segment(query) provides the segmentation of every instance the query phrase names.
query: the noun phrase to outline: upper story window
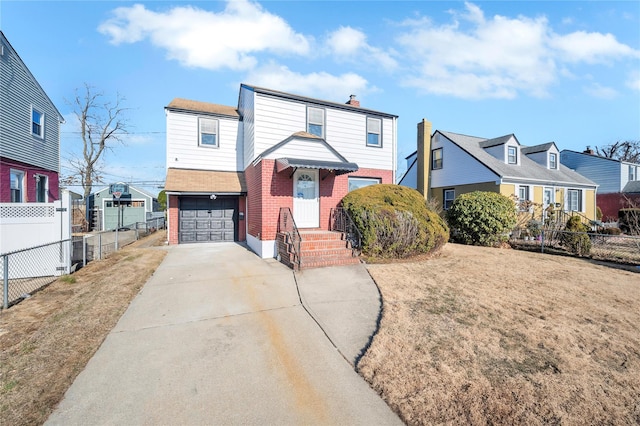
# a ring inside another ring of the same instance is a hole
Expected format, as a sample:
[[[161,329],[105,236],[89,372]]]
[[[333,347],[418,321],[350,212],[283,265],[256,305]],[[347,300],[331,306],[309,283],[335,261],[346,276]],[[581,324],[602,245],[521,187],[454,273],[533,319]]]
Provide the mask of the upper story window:
[[[199,120],[199,145],[203,146],[212,147],[219,147],[218,128],[218,120],[210,118],[200,117]]]
[[[378,147],[382,147],[382,136],[381,132],[382,122],[380,119],[372,118],[367,118],[367,146]]]
[[[307,132],[314,135],[324,139],[324,129],[325,125],[324,122],[325,118],[323,109],[310,107],[307,110]]]
[[[511,164],[517,164],[517,147],[512,146],[508,146],[508,163]]]
[[[432,170],[442,169],[443,165],[443,150],[442,148],[438,148],[433,150],[432,151]]]
[[[636,167],[631,165],[629,165],[629,169],[628,178],[629,181],[635,181],[637,178],[636,171]]]
[[[24,172],[16,170],[10,170],[10,182],[11,202],[18,202],[16,203],[24,202]]]
[[[557,169],[557,154],[555,153],[550,153],[549,158],[549,165],[550,169]]]
[[[31,128],[32,134],[41,138],[45,137],[44,136],[44,114],[36,109],[32,107],[32,124]]]

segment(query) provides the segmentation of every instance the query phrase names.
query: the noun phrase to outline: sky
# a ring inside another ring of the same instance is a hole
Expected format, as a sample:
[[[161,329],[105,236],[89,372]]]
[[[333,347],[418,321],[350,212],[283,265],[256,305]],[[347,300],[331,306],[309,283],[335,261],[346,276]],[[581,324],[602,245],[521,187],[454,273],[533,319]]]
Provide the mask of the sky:
[[[355,93],[362,107],[398,115],[398,178],[406,169],[405,157],[416,150],[416,124],[426,117],[439,130],[489,138],[513,134],[525,147],[554,141],[559,149],[581,150],[622,140],[640,140],[640,1],[486,1],[464,2],[440,1],[171,1],[0,1],[0,28],[66,120],[61,129],[61,175],[69,174],[68,160],[78,155],[82,146],[70,101],[86,83],[104,94],[104,100],[124,96],[129,132],[103,159],[105,184],[124,180],[155,194],[161,189],[165,176],[165,106],[176,97],[237,107],[239,84],[244,83],[335,102],[346,102]]]

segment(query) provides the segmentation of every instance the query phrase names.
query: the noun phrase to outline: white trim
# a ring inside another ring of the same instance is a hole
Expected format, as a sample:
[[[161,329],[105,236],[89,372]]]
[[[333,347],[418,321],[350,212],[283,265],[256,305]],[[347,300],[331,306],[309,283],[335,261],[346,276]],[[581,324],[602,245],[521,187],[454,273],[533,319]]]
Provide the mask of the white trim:
[[[9,183],[10,189],[9,194],[10,192],[10,202],[18,202],[22,203],[26,202],[26,180],[27,173],[23,170],[16,169],[10,168],[10,179]],[[21,188],[19,188],[20,192],[20,201],[12,201],[11,196],[12,187],[11,176],[11,175],[15,174],[21,176],[19,183]]]
[[[255,252],[258,256],[264,259],[276,257],[276,240],[260,240],[252,235],[247,233],[246,240],[247,244],[251,250]]]

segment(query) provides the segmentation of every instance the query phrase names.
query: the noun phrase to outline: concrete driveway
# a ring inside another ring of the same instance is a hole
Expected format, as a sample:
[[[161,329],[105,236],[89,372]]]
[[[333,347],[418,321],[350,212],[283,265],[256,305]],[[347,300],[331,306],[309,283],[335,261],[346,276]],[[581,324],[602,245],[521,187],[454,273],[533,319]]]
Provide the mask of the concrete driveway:
[[[307,270],[297,274],[274,260],[261,260],[241,244],[225,243],[171,246],[165,259],[67,392],[63,401],[46,422],[51,425],[122,424],[310,424],[371,425],[402,424],[398,418],[354,370],[353,363],[375,329],[379,308],[377,289],[362,265]]]

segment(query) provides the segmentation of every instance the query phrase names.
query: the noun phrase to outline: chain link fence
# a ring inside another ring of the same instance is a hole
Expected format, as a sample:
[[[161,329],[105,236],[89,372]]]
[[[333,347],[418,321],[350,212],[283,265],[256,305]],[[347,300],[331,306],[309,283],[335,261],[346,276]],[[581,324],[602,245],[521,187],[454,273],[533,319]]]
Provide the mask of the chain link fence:
[[[2,292],[1,305],[4,309],[30,296],[30,294],[54,281],[60,276],[69,272],[70,239],[12,252],[0,255],[0,277],[2,277]]]
[[[595,259],[610,261],[629,264],[640,265],[640,236],[614,235],[595,233],[584,233],[555,230],[541,230],[538,236],[522,236],[526,233],[516,230],[509,239],[512,247],[520,249],[532,250],[550,253],[565,254],[588,257]]]

